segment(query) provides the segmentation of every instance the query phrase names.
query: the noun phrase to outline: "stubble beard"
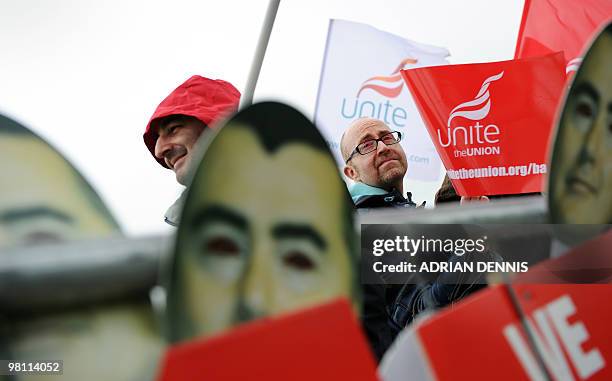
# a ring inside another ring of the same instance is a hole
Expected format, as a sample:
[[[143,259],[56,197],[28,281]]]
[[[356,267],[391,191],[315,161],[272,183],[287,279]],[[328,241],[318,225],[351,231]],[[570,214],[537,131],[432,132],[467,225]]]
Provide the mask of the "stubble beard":
[[[176,172],[175,170],[176,179],[178,183],[184,186],[187,186],[187,178],[189,159],[188,157],[185,157],[184,162],[180,168]]]
[[[397,167],[387,171],[383,174],[381,174],[379,178],[381,183],[385,189],[390,190],[393,188],[397,188],[398,183],[402,183],[405,172],[401,168]]]

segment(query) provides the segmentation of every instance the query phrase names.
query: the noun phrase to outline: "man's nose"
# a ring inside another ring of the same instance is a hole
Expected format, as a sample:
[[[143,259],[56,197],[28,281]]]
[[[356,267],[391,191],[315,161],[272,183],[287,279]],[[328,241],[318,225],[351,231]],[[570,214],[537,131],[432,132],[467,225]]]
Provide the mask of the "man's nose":
[[[156,142],[154,151],[155,155],[158,159],[163,159],[167,151],[171,149],[172,145],[170,141],[167,137],[163,136],[159,136]]]
[[[269,252],[266,254],[253,253],[252,260],[249,264],[249,267],[245,275],[238,311],[238,321],[246,321],[269,315],[274,311],[274,293],[275,295],[272,264],[269,263],[266,257],[270,255]]]
[[[388,145],[381,140],[377,142],[377,152],[380,153],[390,150],[389,145]]]
[[[603,127],[599,125],[600,120],[596,119],[594,124],[592,126],[588,131],[582,146],[580,149],[580,154],[579,158],[582,163],[591,163],[597,160],[598,157],[604,153],[600,152],[603,147],[602,142],[604,138],[601,133],[604,129]]]
[[[603,147],[604,135],[601,133],[605,131],[605,119],[604,121],[601,114],[600,117],[596,119],[591,129],[588,131],[585,142],[585,149],[592,157],[596,158],[604,152],[600,152]]]

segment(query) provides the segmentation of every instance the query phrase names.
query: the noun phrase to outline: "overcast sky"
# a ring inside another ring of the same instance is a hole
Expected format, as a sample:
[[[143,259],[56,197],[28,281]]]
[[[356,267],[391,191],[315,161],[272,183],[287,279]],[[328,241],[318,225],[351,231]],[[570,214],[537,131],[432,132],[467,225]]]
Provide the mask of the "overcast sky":
[[[157,165],[142,143],[143,130],[156,105],[175,87],[193,74],[228,80],[240,90],[244,89],[267,4],[265,0],[223,1],[195,1],[4,0],[0,5],[0,112],[21,122],[46,138],[74,163],[94,185],[128,234],[137,235],[168,231],[162,217],[165,210],[181,192],[172,172]],[[282,0],[255,95],[255,100],[276,99],[293,105],[312,118],[329,19],[336,18],[362,22],[415,41],[449,48],[451,63],[487,62],[513,58],[523,4],[521,0],[357,1],[324,1]]]

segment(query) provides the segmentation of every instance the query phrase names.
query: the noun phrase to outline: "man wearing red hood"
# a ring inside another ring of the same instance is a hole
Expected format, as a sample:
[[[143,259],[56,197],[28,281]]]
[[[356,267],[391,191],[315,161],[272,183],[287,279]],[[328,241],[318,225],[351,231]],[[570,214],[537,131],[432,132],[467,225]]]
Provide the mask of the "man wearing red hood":
[[[240,93],[231,83],[221,80],[216,80],[194,75],[171,92],[158,106],[148,122],[143,138],[147,147],[159,164],[175,172],[177,181],[183,185],[188,185],[188,174],[197,140],[206,128],[215,128],[215,123],[237,110],[240,98]],[[170,207],[166,214],[165,219],[167,223],[176,226],[178,222],[178,213],[181,209],[182,197]]]

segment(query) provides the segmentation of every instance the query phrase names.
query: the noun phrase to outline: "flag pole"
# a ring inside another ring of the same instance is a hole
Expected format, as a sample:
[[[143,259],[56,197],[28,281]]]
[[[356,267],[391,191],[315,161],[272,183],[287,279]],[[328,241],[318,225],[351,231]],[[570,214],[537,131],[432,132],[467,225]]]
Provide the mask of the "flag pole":
[[[269,40],[277,12],[281,0],[270,0],[268,6],[262,28],[260,34],[255,54],[250,70],[246,88],[241,98],[240,109],[247,107],[252,104],[255,89]]]

